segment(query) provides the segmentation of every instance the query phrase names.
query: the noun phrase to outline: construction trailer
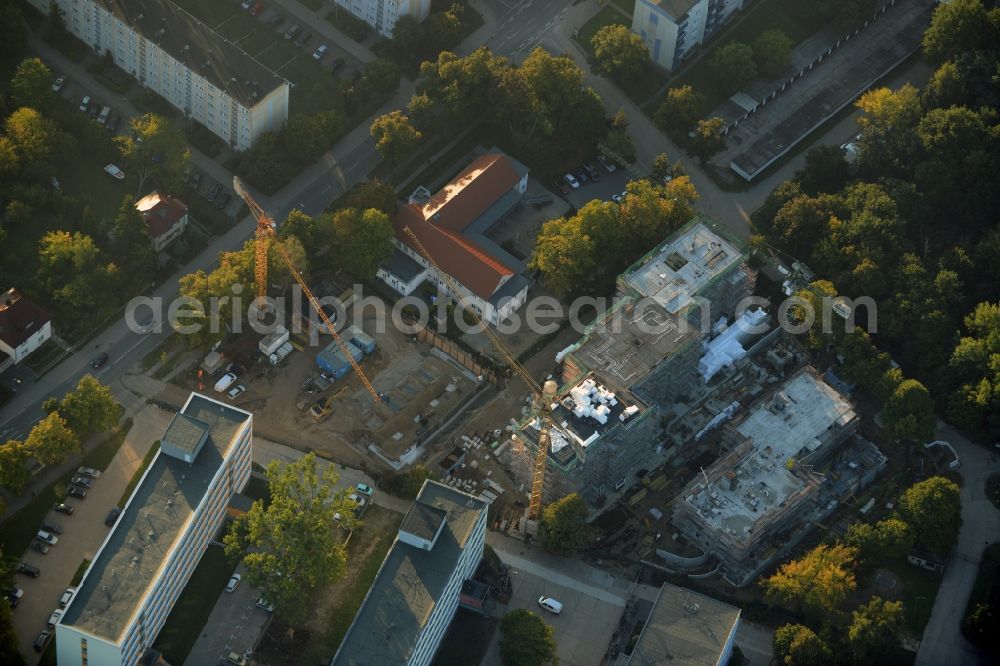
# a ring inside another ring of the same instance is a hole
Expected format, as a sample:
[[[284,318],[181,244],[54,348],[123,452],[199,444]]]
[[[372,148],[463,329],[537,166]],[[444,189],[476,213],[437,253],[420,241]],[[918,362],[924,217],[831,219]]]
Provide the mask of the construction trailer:
[[[266,357],[268,357],[276,352],[285,344],[289,341],[289,332],[284,326],[278,325],[273,332],[267,335],[259,342],[258,347],[259,351]]]
[[[316,359],[317,365],[323,374],[336,380],[340,379],[350,372],[352,365],[336,342],[332,342],[317,355]],[[345,345],[352,357],[355,363],[359,363],[364,357],[364,351],[348,340]]]

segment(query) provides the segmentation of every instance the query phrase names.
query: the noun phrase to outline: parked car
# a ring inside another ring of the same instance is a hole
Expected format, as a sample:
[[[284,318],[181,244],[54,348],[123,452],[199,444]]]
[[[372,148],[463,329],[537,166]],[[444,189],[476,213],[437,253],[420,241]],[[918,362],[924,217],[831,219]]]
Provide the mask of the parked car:
[[[79,499],[85,499],[87,492],[86,490],[77,486],[70,486],[67,490],[67,494],[72,497]]]
[[[109,359],[109,354],[102,352],[96,356],[91,360],[90,365],[92,368],[97,369],[103,366]]]
[[[232,194],[227,191],[223,191],[216,199],[214,203],[217,208],[221,210],[226,208],[232,198]]]
[[[76,509],[72,506],[68,505],[64,503],[59,503],[54,507],[54,511],[68,515],[72,515]]]
[[[226,371],[228,373],[232,373],[238,377],[243,375],[246,371],[245,367],[238,363],[232,362],[227,366]]]
[[[574,174],[568,173],[563,176],[563,180],[573,189],[579,189],[581,184]]]
[[[262,13],[264,9],[264,4],[261,2],[256,2],[253,7],[250,11],[250,15],[255,17]]]
[[[192,189],[197,190],[201,184],[202,176],[201,172],[195,171],[192,175],[190,185]]]
[[[326,55],[329,50],[328,46],[324,45],[320,45],[314,52],[312,56],[315,60],[320,60]]]
[[[374,495],[374,490],[366,484],[362,483],[358,483],[356,486],[356,490],[361,493],[370,497]]]
[[[365,498],[353,492],[349,497],[349,499],[357,504],[359,508],[364,507],[367,503]]]
[[[241,575],[237,573],[232,575],[227,584],[225,588],[225,592],[232,592],[236,589],[239,584],[241,580]]]
[[[51,631],[47,629],[40,632],[33,643],[33,648],[35,652],[40,653],[44,651],[52,637]]]
[[[563,607],[562,603],[550,597],[541,596],[538,600],[538,604],[544,609],[554,614],[561,614]]]
[[[43,555],[48,554],[50,547],[46,544],[39,541],[33,541],[30,546],[30,549]]]
[[[621,193],[617,193],[612,195],[612,199],[615,203],[622,204],[627,193],[628,192],[623,192]]]
[[[116,132],[119,126],[120,122],[120,116],[117,114],[112,114],[108,120],[106,126],[109,132],[114,133]]]
[[[56,545],[58,542],[58,537],[51,533],[43,530],[39,530],[36,534],[36,538],[41,541],[49,545]]]
[[[294,40],[294,46],[300,48],[304,46],[311,38],[311,33],[303,30]]]
[[[273,604],[264,599],[264,597],[259,597],[255,603],[256,606],[268,612],[269,613],[273,612],[275,608]]]
[[[600,180],[600,175],[598,170],[592,163],[588,162],[583,162],[582,167],[586,172],[592,181],[597,182]]]
[[[101,473],[100,471],[93,468],[85,467],[81,466],[76,470],[78,475],[96,479],[100,477]]]
[[[333,73],[335,73],[342,69],[345,64],[344,59],[337,57],[331,64],[331,68]]]
[[[301,31],[300,27],[294,24],[287,28],[283,36],[285,40],[290,40],[298,36]]]
[[[71,478],[71,484],[82,487],[86,489],[90,488],[92,484],[92,480],[84,477],[79,476],[75,476]]]
[[[276,13],[271,19],[269,19],[268,23],[271,27],[276,29],[279,26],[286,20],[280,13]]]
[[[92,103],[88,110],[88,114],[91,119],[97,119],[101,110],[100,104]]]
[[[118,507],[114,507],[109,512],[104,522],[105,526],[112,527],[116,522],[121,513],[121,509]]]
[[[40,527],[40,529],[56,535],[63,534],[63,528],[61,524],[51,521],[43,521]]]
[[[68,587],[62,594],[59,600],[59,607],[64,608],[69,605],[72,600],[77,592],[77,588],[73,587]]]
[[[107,164],[104,168],[105,172],[115,178],[119,180],[124,180],[125,176],[124,172],[120,168],[113,164]]]
[[[578,181],[579,181],[581,185],[589,182],[589,179],[586,173],[583,169],[579,169],[572,173]]]
[[[40,569],[37,567],[21,561],[15,568],[15,572],[34,578],[37,578],[40,574]]]
[[[57,76],[53,82],[51,88],[54,93],[60,92],[64,86],[65,82],[65,77],[61,76]]]
[[[23,595],[23,591],[21,588],[14,586],[8,586],[4,588],[4,593],[9,599],[14,600],[19,600]]]
[[[228,390],[227,395],[230,399],[234,399],[246,391],[246,387],[242,383]]]
[[[249,662],[245,655],[241,655],[235,652],[229,652],[226,658],[226,663],[235,666],[248,666]]]
[[[242,0],[241,5],[242,10],[246,10],[250,9],[252,4],[253,4],[253,0]]]
[[[210,189],[207,195],[208,202],[213,202],[222,190],[222,184],[216,183]]]
[[[598,155],[596,159],[606,170],[608,173],[612,173],[617,170],[617,166],[614,162],[603,155]]]
[[[62,609],[55,609],[51,614],[47,622],[48,629],[54,629],[55,625],[59,622],[64,612]]]
[[[565,180],[561,179],[555,183],[555,186],[563,196],[570,194],[569,193],[573,190]]]
[[[90,96],[84,96],[81,101],[79,108],[80,112],[88,112],[91,102]]]

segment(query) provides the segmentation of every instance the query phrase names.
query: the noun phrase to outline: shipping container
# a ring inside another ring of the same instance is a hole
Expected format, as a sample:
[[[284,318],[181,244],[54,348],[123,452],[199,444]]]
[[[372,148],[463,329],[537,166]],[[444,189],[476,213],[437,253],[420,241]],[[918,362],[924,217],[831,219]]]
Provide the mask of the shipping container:
[[[344,329],[342,336],[343,339],[348,340],[364,352],[365,356],[371,354],[375,349],[375,340],[367,334],[359,327],[354,324]]]
[[[285,327],[278,325],[274,331],[263,338],[259,343],[259,351],[266,356],[273,354],[283,345],[289,341],[289,332]]]

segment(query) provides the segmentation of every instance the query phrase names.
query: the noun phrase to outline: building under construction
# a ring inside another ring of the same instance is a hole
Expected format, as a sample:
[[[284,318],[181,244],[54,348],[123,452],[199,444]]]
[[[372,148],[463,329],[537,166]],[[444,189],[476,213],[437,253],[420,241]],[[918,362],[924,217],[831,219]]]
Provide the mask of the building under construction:
[[[662,462],[661,408],[696,392],[704,382],[697,369],[711,322],[723,315],[731,315],[742,299],[752,294],[756,273],[747,265],[745,247],[724,235],[703,218],[694,219],[618,276],[615,303],[589,326],[582,339],[556,356],[562,363],[562,399],[554,406],[549,467],[553,472],[546,481],[546,500],[576,491],[595,504],[631,484],[642,469],[652,469]],[[538,438],[538,421],[530,420],[522,425],[518,439],[533,451]],[[525,482],[530,472],[525,456],[515,457],[515,474]]]
[[[692,544],[719,561],[722,574],[734,585],[745,585],[754,579],[762,569],[802,538],[812,526],[833,511],[840,501],[871,482],[887,461],[874,445],[856,436],[858,418],[851,404],[807,366],[796,372],[742,416],[738,416],[719,430],[723,456],[697,476],[673,502],[673,525]]]

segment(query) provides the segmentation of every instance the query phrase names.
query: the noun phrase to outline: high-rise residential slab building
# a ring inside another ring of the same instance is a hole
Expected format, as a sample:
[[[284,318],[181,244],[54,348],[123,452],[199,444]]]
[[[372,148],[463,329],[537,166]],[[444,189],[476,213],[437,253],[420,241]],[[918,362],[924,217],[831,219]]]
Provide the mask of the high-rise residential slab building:
[[[391,37],[398,18],[405,15],[410,15],[422,22],[430,12],[431,0],[329,0],[334,4],[347,10],[373,27],[378,34],[385,37]]]
[[[649,49],[652,61],[657,65],[668,70],[675,68],[695,47],[712,37],[737,11],[750,4],[751,0],[637,0],[633,12],[632,31],[641,36]]]

